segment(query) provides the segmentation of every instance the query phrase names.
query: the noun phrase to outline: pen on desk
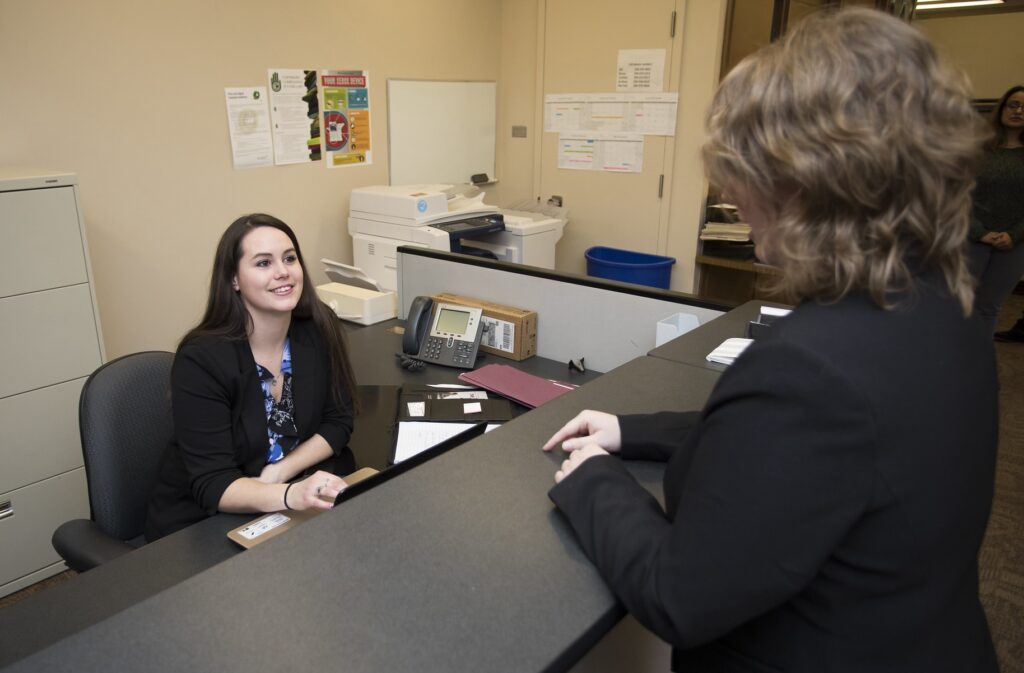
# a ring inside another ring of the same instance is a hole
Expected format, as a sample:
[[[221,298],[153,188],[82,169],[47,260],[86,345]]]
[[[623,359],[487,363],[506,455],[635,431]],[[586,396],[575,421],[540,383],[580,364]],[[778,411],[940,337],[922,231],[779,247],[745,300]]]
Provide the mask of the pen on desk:
[[[576,388],[578,386],[568,385],[564,384],[554,380],[549,379],[550,382],[559,387],[564,388],[568,390],[572,390]]]

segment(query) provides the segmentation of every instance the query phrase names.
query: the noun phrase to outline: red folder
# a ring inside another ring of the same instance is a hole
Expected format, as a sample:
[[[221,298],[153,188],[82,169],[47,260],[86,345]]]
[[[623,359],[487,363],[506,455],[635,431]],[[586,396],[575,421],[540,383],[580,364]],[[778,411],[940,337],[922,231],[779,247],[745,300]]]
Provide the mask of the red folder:
[[[524,372],[512,366],[499,364],[489,364],[476,370],[459,374],[459,380],[508,398],[527,407],[534,408],[576,388],[575,385],[551,380]]]

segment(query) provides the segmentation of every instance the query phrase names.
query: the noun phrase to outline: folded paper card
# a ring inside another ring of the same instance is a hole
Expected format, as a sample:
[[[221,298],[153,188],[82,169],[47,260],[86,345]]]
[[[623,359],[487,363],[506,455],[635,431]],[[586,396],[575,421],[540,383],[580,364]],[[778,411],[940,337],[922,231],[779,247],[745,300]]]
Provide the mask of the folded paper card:
[[[711,353],[706,356],[707,361],[720,364],[731,365],[753,341],[752,339],[740,338],[728,338]]]
[[[548,379],[527,373],[508,365],[490,364],[478,369],[460,374],[458,379],[508,398],[527,407],[534,408],[575,389],[575,385]]]

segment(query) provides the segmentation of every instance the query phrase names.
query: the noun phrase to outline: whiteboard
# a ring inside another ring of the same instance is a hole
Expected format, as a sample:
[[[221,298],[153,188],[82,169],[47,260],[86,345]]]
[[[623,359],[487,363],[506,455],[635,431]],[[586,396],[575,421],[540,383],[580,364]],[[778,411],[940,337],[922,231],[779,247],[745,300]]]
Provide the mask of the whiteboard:
[[[388,99],[389,173],[391,184],[469,183],[472,175],[484,173],[493,181],[495,176],[496,116],[496,82],[403,80],[390,78],[387,83]]]

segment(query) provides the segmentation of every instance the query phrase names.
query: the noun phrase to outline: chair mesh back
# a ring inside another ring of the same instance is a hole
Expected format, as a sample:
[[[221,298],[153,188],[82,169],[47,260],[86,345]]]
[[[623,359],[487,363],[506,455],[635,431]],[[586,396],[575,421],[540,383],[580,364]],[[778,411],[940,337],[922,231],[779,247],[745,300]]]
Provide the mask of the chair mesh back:
[[[141,535],[145,521],[147,502],[155,482],[159,463],[173,433],[169,391],[170,375],[174,354],[166,352],[143,352],[126,356],[110,362],[95,371],[86,382],[81,395],[79,419],[90,501],[92,518],[108,535],[125,540]]]

